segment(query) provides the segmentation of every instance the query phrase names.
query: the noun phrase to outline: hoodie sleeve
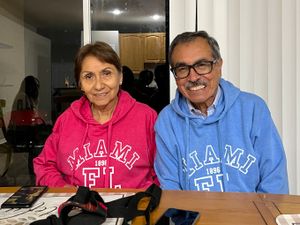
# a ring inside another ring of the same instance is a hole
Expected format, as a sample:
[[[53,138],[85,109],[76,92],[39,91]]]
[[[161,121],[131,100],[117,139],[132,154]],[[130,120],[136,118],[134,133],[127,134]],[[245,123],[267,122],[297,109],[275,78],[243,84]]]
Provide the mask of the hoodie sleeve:
[[[288,194],[289,192],[287,171],[286,158],[282,142],[271,116],[270,112],[265,103],[263,103],[263,106],[260,106],[259,109],[254,118],[254,130],[256,130],[254,146],[255,153],[256,151],[259,156],[260,160],[259,166],[260,172],[260,181],[257,188],[257,192],[269,193],[280,194]]]
[[[55,125],[52,133],[47,139],[45,143],[45,145],[42,151],[38,157],[34,158],[33,162],[35,175],[36,175],[36,185],[44,185],[52,187],[62,187],[68,184],[66,182],[63,178],[61,173],[58,169],[57,161],[57,157],[59,134],[60,121],[59,118],[57,122]]]
[[[172,130],[169,126],[170,126],[171,122],[164,123],[169,120],[168,115],[169,111],[163,110],[160,114],[156,123],[155,127],[156,137],[155,135],[157,151],[154,164],[155,171],[157,175],[162,189],[167,190],[183,190],[180,184],[180,180],[179,173],[180,163],[177,156],[176,151],[174,136],[172,134]]]

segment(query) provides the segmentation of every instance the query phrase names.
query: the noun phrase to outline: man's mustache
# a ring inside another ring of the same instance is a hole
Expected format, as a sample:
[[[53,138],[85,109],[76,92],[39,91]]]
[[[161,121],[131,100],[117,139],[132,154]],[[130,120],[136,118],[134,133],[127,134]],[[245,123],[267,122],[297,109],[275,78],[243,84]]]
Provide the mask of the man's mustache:
[[[185,88],[189,90],[191,88],[196,87],[202,85],[206,86],[205,87],[207,86],[207,82],[203,81],[199,79],[200,80],[193,81],[189,81],[185,84]]]

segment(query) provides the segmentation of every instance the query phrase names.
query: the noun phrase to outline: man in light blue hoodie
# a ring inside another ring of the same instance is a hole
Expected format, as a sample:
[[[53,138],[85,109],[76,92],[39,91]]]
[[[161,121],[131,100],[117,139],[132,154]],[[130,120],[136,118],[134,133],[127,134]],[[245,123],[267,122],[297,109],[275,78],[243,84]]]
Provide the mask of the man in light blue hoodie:
[[[198,32],[186,32],[179,35],[171,43],[169,55],[171,70],[175,77],[177,86],[176,97],[171,103],[161,111],[155,126],[156,135],[157,153],[155,161],[155,169],[161,185],[162,189],[234,192],[256,192],[289,194],[286,162],[286,158],[282,142],[273,121],[269,110],[263,99],[253,94],[242,91],[229,82],[221,78],[222,62],[218,43],[204,31]]]

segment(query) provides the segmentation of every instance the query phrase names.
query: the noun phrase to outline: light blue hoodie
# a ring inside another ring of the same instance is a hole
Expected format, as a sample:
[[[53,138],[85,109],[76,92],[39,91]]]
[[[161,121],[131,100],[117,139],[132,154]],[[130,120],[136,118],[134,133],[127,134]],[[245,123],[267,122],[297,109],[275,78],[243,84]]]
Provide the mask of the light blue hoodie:
[[[156,135],[157,153],[155,161],[155,169],[161,185],[162,189],[239,192],[288,193],[288,183],[286,163],[286,159],[282,143],[267,106],[261,98],[253,94],[240,91],[229,82],[221,78],[220,85],[222,92],[214,113],[205,119],[190,113],[186,100],[177,90],[175,99],[160,113],[155,126]]]

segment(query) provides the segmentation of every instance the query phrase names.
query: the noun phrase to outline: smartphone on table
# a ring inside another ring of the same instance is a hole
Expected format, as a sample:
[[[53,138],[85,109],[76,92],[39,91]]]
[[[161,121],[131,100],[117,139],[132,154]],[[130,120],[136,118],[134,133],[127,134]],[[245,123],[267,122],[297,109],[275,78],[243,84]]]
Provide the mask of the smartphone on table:
[[[174,208],[168,208],[158,220],[155,224],[156,225],[195,225],[200,216],[200,213],[196,211],[187,210]]]
[[[48,187],[46,186],[23,186],[19,189],[3,203],[2,202],[1,208],[29,208],[47,191]]]

